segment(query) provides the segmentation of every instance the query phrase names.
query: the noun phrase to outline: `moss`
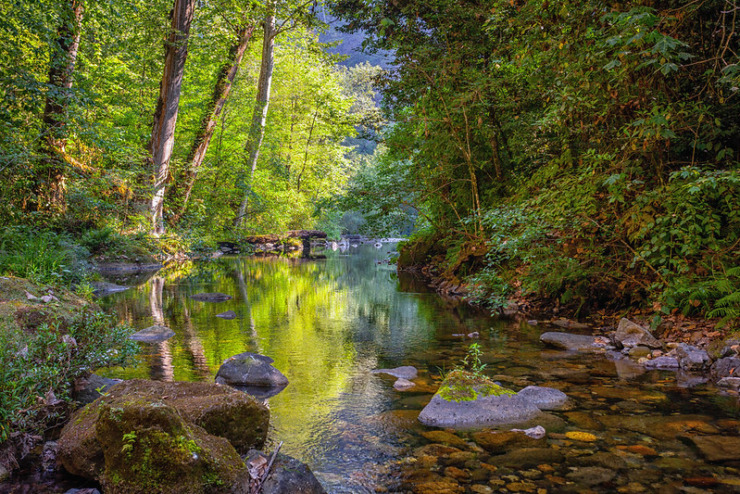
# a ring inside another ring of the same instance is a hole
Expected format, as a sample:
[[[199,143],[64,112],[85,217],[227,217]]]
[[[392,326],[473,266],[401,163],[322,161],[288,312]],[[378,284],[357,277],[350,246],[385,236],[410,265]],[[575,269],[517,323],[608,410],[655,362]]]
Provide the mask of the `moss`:
[[[462,370],[456,370],[449,373],[446,377],[437,393],[443,399],[451,402],[474,401],[480,398],[491,396],[515,395],[515,392],[502,387],[498,385],[485,376]]]

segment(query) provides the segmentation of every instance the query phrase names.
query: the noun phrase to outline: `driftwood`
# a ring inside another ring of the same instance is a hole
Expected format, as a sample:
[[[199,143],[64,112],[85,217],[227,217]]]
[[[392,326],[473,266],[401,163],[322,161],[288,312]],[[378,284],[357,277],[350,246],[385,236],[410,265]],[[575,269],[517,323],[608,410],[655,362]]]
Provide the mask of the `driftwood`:
[[[256,486],[253,494],[258,494],[260,493],[265,482],[270,473],[272,467],[277,456],[279,451],[283,444],[282,440],[278,445],[273,453],[269,462],[265,469],[264,465],[260,465],[260,470],[264,469],[261,474],[257,480]],[[252,475],[252,472],[249,473]]]

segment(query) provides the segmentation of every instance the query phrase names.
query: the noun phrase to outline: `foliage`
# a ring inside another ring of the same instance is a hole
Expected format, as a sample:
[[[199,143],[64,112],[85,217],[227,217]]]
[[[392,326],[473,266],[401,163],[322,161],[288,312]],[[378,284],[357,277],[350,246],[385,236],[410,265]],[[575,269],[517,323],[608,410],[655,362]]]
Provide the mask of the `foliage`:
[[[137,344],[128,338],[132,331],[128,326],[117,325],[111,316],[100,313],[82,312],[63,330],[61,325],[41,325],[34,334],[16,332],[6,327],[0,333],[0,411],[0,442],[5,441],[13,431],[37,433],[54,424],[70,411],[71,385],[74,379],[100,367],[127,364],[138,351]]]

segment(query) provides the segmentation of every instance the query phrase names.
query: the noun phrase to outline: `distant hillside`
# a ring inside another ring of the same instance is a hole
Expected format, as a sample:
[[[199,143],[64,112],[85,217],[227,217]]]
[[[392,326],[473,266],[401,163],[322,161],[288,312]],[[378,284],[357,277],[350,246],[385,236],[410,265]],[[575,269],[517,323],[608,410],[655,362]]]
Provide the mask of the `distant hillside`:
[[[362,51],[362,43],[365,37],[364,32],[347,33],[341,32],[337,29],[342,25],[342,21],[338,20],[328,12],[325,11],[318,14],[319,19],[329,25],[328,31],[320,35],[319,40],[324,43],[342,41],[338,46],[329,50],[329,52],[348,56],[348,58],[340,64],[350,67],[363,62],[367,62],[388,69],[393,59],[391,52],[366,53]]]

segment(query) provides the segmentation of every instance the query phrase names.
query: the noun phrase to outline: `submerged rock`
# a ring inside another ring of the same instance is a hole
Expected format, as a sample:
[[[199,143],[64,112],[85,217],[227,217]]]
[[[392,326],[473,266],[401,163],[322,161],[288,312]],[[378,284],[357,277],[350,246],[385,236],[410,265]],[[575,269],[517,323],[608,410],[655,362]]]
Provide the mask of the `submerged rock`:
[[[385,374],[401,379],[411,380],[417,378],[418,372],[416,368],[412,366],[402,366],[397,368],[389,369],[378,369],[372,370],[372,374]]]
[[[428,426],[460,428],[469,428],[523,422],[534,417],[540,413],[539,408],[529,401],[494,383],[484,376],[479,376],[463,371],[454,371],[449,373],[439,389],[430,402],[419,415],[419,421]]]
[[[222,293],[201,293],[190,296],[191,299],[199,301],[210,302],[221,302],[229,300],[233,297]]]
[[[545,344],[556,348],[568,351],[585,352],[603,352],[607,349],[609,345],[603,338],[587,335],[581,335],[559,332],[545,332],[540,337],[540,341]]]
[[[592,487],[612,481],[616,475],[616,473],[610,469],[601,467],[590,467],[578,468],[565,476],[572,481],[585,486]]]
[[[686,436],[684,439],[693,444],[708,461],[735,461],[740,460],[740,437],[730,436]]]
[[[237,314],[233,311],[230,310],[216,315],[216,317],[217,317],[228,320],[232,320],[237,318]]]
[[[137,417],[174,417],[168,423],[180,430],[194,431],[196,445],[204,434],[226,438],[238,452],[246,453],[250,448],[263,446],[267,434],[269,421],[269,410],[253,398],[230,388],[210,383],[164,382],[137,380],[129,380],[110,388],[109,393],[76,412],[61,432],[59,443],[59,459],[68,472],[90,479],[101,479],[109,459],[103,448],[103,442],[110,439],[99,437],[97,423],[104,407],[114,417],[127,409],[132,419],[131,429],[123,432],[139,434],[136,427],[147,428],[146,423],[138,421]],[[160,416],[149,409],[164,408],[172,411]],[[216,444],[209,438],[205,444]],[[189,432],[182,437],[192,437]]]
[[[325,494],[325,490],[308,467],[303,463],[289,456],[278,453],[272,466],[263,482],[261,490],[261,494]],[[257,450],[253,450],[248,453],[247,464],[258,472],[269,464],[270,456]]]
[[[171,329],[165,326],[159,325],[154,325],[138,332],[130,336],[129,338],[135,341],[146,343],[159,343],[167,340],[174,336],[175,332]]]
[[[534,386],[528,386],[518,392],[517,396],[521,397],[533,404],[542,410],[559,410],[565,405],[568,399],[567,395],[561,391],[553,388]]]
[[[394,384],[394,389],[401,391],[408,390],[416,386],[415,383],[403,378],[398,378]]]
[[[472,437],[476,444],[483,448],[490,453],[497,454],[519,448],[529,448],[542,447],[546,445],[545,437],[546,433],[543,428],[543,435],[539,437],[533,437],[529,435],[524,431],[519,430],[505,431],[483,431],[474,433]]]
[[[216,382],[219,384],[225,384],[237,386],[272,387],[276,387],[281,388],[287,386],[288,380],[281,372],[271,365],[274,361],[270,358],[265,356],[249,352],[245,352],[229,358],[222,364],[216,376]]]
[[[662,356],[654,359],[648,360],[644,364],[647,369],[666,370],[677,370],[680,366],[680,362],[674,357],[666,356]]]
[[[648,330],[623,317],[619,322],[617,330],[614,336],[614,340],[620,345],[626,348],[631,348],[637,346],[645,346],[651,348],[662,348],[661,342],[654,337]]]

